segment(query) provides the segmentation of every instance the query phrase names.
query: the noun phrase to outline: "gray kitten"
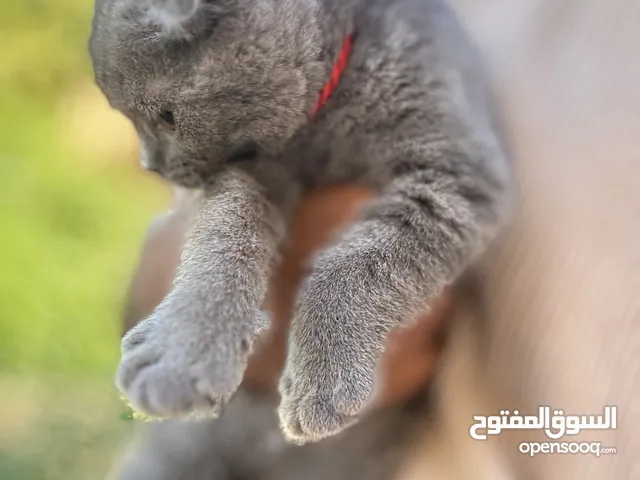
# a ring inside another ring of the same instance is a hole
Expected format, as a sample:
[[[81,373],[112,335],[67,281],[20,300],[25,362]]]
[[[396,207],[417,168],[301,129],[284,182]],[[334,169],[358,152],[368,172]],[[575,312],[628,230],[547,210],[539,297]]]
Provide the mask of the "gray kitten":
[[[288,439],[301,443],[333,435],[354,422],[372,397],[376,368],[389,332],[419,313],[483,253],[505,222],[513,199],[511,166],[499,136],[490,90],[478,57],[451,11],[439,0],[97,0],[90,46],[97,82],[111,103],[131,120],[140,135],[143,165],[178,185],[204,192],[202,204],[190,234],[172,290],[153,314],[126,335],[117,383],[135,407],[154,415],[175,416],[225,403],[239,385],[253,342],[267,324],[261,309],[270,273],[300,195],[308,188],[344,182],[364,183],[380,192],[352,226],[316,257],[300,293],[290,332],[288,359],[281,381],[280,423]],[[345,38],[355,33],[352,52],[335,92],[315,117],[309,118],[320,90],[328,79]]]

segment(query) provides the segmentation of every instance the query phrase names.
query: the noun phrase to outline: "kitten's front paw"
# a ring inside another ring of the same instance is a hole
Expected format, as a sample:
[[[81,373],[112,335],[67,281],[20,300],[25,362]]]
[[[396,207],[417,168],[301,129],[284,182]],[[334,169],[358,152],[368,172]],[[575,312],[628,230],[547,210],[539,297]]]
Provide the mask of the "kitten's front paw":
[[[116,382],[133,407],[150,415],[168,417],[178,416],[197,411],[213,411],[226,402],[238,387],[242,379],[251,346],[259,331],[267,325],[260,311],[255,313],[258,318],[252,321],[245,318],[225,319],[224,325],[212,318],[198,323],[191,318],[178,318],[157,312],[135,327],[122,340],[122,358]],[[244,329],[241,325],[249,325],[253,327]]]
[[[335,434],[354,423],[372,395],[377,354],[366,342],[367,333],[359,328],[352,330],[340,327],[340,322],[346,320],[344,312],[329,312],[325,309],[315,307],[314,302],[307,302],[312,308],[301,308],[292,326],[287,364],[280,382],[281,403],[278,411],[282,429],[288,440],[297,443],[316,441]]]
[[[339,251],[326,251],[316,259],[313,270],[301,289],[295,314],[290,327],[287,363],[280,384],[281,403],[279,409],[281,427],[288,440],[298,443],[316,441],[336,434],[355,422],[372,399],[377,364],[383,350],[387,330],[384,326],[384,315],[389,312],[378,307],[361,282],[365,275],[361,270],[368,270],[368,264],[348,258]]]
[[[341,431],[356,421],[359,414],[371,396],[373,385],[373,370],[365,364],[339,364],[339,356],[327,357],[312,364],[292,366],[300,359],[292,359],[281,379],[280,385],[281,403],[279,407],[279,415],[282,430],[288,440],[300,444],[317,441]]]

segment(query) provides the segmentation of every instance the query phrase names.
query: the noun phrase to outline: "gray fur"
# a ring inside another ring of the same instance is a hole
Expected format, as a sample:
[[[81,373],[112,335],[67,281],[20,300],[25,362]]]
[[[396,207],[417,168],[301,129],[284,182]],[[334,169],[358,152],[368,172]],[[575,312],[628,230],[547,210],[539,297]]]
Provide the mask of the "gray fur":
[[[149,3],[145,0],[98,0],[90,45],[97,81],[111,103],[131,119],[141,137],[147,166],[178,185],[204,190],[205,196],[172,291],[153,314],[125,337],[118,384],[135,406],[156,415],[178,415],[224,402],[239,385],[252,342],[266,323],[260,311],[270,273],[299,194],[307,188],[352,181],[374,187],[380,194],[336,242],[319,253],[301,290],[291,329],[287,364],[281,380],[279,416],[286,438],[301,443],[333,435],[355,421],[371,399],[376,367],[389,332],[420,312],[483,253],[505,222],[512,203],[511,169],[496,122],[490,91],[478,56],[450,10],[439,0],[203,0],[190,18],[175,20],[181,27],[167,32],[166,22],[149,23]],[[307,117],[329,72],[346,33],[357,32],[352,55],[337,91],[315,119]],[[167,110],[172,112],[176,126],[167,121]],[[245,158],[255,146],[256,158]]]
[[[140,480],[144,479],[163,480],[231,480],[239,478],[250,479],[260,478],[266,472],[272,469],[274,464],[288,446],[279,428],[275,410],[277,403],[273,398],[252,392],[241,387],[219,418],[165,421],[143,426],[143,430],[116,468],[113,476],[118,480]]]
[[[393,477],[417,432],[424,423],[426,402],[424,396],[380,411],[341,434],[316,443],[300,446],[287,444],[279,428],[276,412],[277,401],[270,396],[241,387],[219,418],[193,421],[167,421],[147,426],[117,467],[113,477],[118,480],[139,480],[143,479],[164,480],[301,480],[385,480]]]

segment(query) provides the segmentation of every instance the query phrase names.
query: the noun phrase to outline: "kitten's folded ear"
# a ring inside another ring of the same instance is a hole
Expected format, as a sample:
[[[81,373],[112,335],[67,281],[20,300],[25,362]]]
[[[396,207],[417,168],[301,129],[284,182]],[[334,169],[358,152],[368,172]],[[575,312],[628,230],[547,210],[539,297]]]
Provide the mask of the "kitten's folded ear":
[[[197,12],[203,0],[146,0],[148,4],[149,8],[148,12],[150,21],[155,23],[165,31],[173,31],[178,29],[193,17]]]

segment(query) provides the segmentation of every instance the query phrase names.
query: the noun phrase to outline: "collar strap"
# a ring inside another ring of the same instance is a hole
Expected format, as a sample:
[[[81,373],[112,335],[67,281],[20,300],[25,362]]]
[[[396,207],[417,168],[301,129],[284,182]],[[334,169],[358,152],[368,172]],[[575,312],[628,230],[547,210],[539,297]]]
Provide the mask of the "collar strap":
[[[337,59],[333,66],[330,78],[328,82],[324,86],[320,92],[316,104],[310,116],[312,119],[317,113],[327,102],[337,87],[341,77],[345,69],[351,53],[353,41],[355,40],[355,34],[353,33],[346,36],[344,39]]]

